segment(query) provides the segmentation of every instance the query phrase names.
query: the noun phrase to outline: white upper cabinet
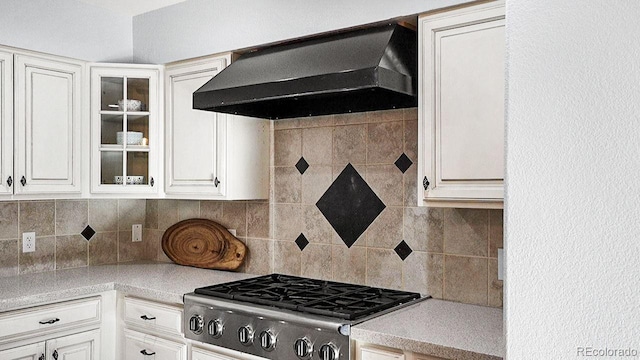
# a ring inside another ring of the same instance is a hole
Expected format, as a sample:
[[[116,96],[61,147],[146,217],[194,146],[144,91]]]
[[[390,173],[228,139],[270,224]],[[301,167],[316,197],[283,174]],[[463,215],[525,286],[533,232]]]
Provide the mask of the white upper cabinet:
[[[82,62],[62,61],[44,57],[16,54],[14,60],[15,122],[14,133],[14,167],[13,186],[15,194],[81,194],[81,139],[82,77],[84,66]],[[6,121],[2,123],[8,127]]]
[[[269,133],[269,124],[267,120],[236,116],[192,109],[192,94],[229,64],[232,57],[229,55],[204,58],[168,65],[165,74],[165,103],[166,109],[165,132],[165,191],[168,197],[187,198],[200,198],[233,200],[244,199],[268,199]]]
[[[134,194],[151,197],[156,196],[161,185],[159,164],[161,144],[161,136],[159,122],[161,118],[159,101],[161,66],[100,64],[91,66],[91,193],[96,194]]]
[[[12,195],[14,182],[13,175],[13,79],[13,54],[8,52],[0,51],[0,195]]]
[[[504,117],[505,59],[504,2],[492,2],[480,5],[419,17],[419,151],[421,156],[419,176],[419,193],[423,193],[422,205],[435,206],[501,208],[503,199],[504,157]]]

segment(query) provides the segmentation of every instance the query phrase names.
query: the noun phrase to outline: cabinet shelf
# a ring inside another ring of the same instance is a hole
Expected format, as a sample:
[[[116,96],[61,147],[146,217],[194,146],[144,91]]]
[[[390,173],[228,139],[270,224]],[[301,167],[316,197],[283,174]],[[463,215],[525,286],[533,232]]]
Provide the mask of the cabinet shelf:
[[[114,111],[107,111],[103,110],[99,112],[102,117],[102,121],[122,122],[124,114],[126,114],[128,120],[136,120],[144,117],[148,117],[151,113],[147,111],[141,112],[136,112]]]
[[[126,149],[125,150],[124,145],[101,144],[100,149],[100,151],[109,151],[113,152],[117,151],[138,152],[149,152],[150,150],[149,146],[147,145],[127,145]]]

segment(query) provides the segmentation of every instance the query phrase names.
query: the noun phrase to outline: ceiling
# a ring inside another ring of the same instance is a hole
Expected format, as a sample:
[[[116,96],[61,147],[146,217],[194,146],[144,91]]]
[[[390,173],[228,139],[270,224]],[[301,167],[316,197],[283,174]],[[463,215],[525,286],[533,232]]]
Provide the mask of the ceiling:
[[[134,16],[161,8],[185,1],[187,0],[138,0],[134,1],[128,0],[78,0],[82,2],[107,9],[123,15]]]

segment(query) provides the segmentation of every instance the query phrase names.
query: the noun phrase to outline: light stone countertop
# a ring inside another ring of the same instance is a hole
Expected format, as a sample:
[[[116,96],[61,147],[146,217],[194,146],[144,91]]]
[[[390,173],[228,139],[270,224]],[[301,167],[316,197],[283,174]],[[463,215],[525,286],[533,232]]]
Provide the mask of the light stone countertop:
[[[257,275],[194,268],[165,263],[122,263],[115,265],[93,266],[0,278],[0,312],[7,311],[80,297],[94,295],[102,291],[117,290],[126,294],[166,303],[181,304],[183,294],[191,292],[196,288],[253,277]],[[431,299],[419,303],[367,321],[352,328],[352,338],[364,342],[425,354],[455,359],[494,359],[504,357],[504,341],[502,331],[502,310]]]
[[[480,359],[497,359],[505,357],[505,344],[503,332],[503,316],[502,309],[485,307],[432,299],[424,301],[351,327],[351,335],[353,339],[364,342],[449,359],[471,360]]]

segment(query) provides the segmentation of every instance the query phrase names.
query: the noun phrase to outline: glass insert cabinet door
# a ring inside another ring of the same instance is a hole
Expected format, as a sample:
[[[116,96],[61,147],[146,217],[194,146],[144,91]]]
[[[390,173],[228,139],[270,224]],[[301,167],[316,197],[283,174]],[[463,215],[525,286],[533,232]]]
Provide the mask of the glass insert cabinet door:
[[[159,186],[157,176],[159,140],[159,127],[158,82],[160,69],[152,66],[126,67],[104,65],[91,67],[92,154],[92,192],[121,193],[156,193]]]

